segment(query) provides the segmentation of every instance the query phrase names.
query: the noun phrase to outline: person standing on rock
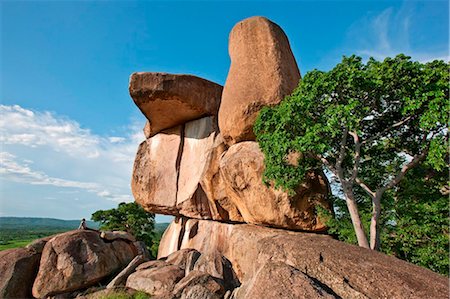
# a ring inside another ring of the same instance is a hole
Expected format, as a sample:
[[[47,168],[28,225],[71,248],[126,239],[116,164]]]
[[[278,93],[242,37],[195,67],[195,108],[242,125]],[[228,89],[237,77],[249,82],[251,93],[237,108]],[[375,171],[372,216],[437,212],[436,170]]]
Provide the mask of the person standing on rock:
[[[84,217],[81,221],[80,225],[79,225],[78,229],[86,230],[87,228],[86,221]]]

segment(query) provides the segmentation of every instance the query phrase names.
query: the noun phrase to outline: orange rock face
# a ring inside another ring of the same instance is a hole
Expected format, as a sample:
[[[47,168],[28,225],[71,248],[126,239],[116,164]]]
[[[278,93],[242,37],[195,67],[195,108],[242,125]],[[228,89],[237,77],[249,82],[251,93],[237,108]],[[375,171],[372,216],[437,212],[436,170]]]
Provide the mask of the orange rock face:
[[[297,64],[290,48],[289,41],[281,28],[264,17],[252,17],[237,23],[232,30],[229,37],[229,53],[231,60],[231,64],[223,92],[219,114],[219,124],[220,130],[227,144],[230,145],[240,141],[255,140],[253,125],[258,113],[262,107],[276,105],[294,90],[300,81],[300,74]]]
[[[211,115],[217,115],[222,92],[222,86],[204,79],[189,75],[180,75],[161,73],[151,73],[141,72],[131,74],[129,86],[129,92],[135,103],[150,122],[148,128],[148,136],[152,136],[159,132],[201,117]]]
[[[323,231],[327,228],[318,216],[316,210],[316,206],[321,206],[326,209],[332,209],[327,197],[329,189],[326,177],[321,173],[310,173],[292,196],[284,191],[263,184],[264,156],[257,143],[248,141],[239,143],[230,147],[220,160],[220,171],[228,196],[240,212],[245,222],[250,223],[296,230]]]
[[[182,215],[193,218],[204,219],[212,219],[226,221],[243,221],[234,205],[229,201],[223,193],[223,186],[210,183],[219,176],[218,169],[218,157],[225,149],[223,142],[218,131],[215,117],[204,117],[159,133],[149,138],[140,145],[135,160],[131,186],[135,200],[148,211],[156,213],[175,215]]]
[[[391,298],[395,299],[412,298],[416,299],[429,298],[448,298],[449,288],[448,279],[427,269],[411,264],[393,257],[335,240],[329,236],[310,233],[288,231],[247,224],[230,224],[213,221],[178,218],[174,220],[161,239],[158,256],[160,258],[172,253],[163,247],[174,239],[180,240],[175,249],[193,248],[201,252],[210,252],[217,251],[230,261],[237,276],[242,284],[236,295],[236,299],[271,298],[321,298],[314,295],[314,291],[320,291],[325,298],[357,298]],[[305,292],[305,297],[288,297],[289,291],[298,294]],[[271,286],[273,290],[267,288],[264,297],[258,297],[263,289]],[[273,296],[274,292],[281,296]],[[293,285],[288,283],[291,278]]]
[[[181,138],[183,127],[178,125],[177,127],[166,130],[148,139],[141,143],[136,154],[131,185],[132,192],[136,202],[146,209],[155,213],[168,214],[173,214],[177,215],[176,200],[178,173],[178,155],[181,142]]]
[[[56,236],[47,242],[43,250],[38,273],[33,286],[32,292],[34,297],[39,298],[44,298],[58,294],[74,291],[80,289],[86,288],[95,284],[105,278],[123,269],[133,259],[136,254],[136,248],[131,244],[123,240],[115,240],[107,243],[101,239],[98,232],[85,230],[77,230],[61,234]]]

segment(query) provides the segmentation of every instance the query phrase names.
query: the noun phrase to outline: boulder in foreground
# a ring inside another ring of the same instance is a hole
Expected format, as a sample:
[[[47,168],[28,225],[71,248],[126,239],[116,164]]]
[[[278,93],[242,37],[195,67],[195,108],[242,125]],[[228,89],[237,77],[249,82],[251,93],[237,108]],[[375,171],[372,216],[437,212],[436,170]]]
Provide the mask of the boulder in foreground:
[[[21,248],[17,248],[1,251],[0,252],[0,298],[30,298],[33,284],[39,265],[41,255],[39,251],[35,251],[30,249]]]
[[[38,274],[33,286],[33,296],[37,298],[41,298],[70,292],[89,287],[101,281],[107,277],[118,272],[128,265],[136,254],[136,250],[133,245],[121,239],[108,242],[101,239],[98,232],[86,230],[77,230],[64,233],[56,236],[47,242],[43,250],[40,264]]]

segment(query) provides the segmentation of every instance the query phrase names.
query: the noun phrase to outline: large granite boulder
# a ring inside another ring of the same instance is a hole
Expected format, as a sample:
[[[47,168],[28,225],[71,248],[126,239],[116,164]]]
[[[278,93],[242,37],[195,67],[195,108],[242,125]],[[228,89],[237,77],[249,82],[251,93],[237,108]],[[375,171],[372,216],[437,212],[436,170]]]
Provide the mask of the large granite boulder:
[[[176,249],[193,248],[201,252],[218,251],[231,261],[234,270],[242,284],[243,294],[253,294],[254,287],[260,285],[270,274],[278,281],[288,281],[293,273],[297,276],[293,280],[303,285],[307,283],[312,285],[307,288],[311,291],[323,292],[324,297],[333,295],[346,298],[448,298],[449,290],[448,279],[433,272],[384,254],[341,242],[326,235],[288,231],[246,224],[229,224],[212,221],[190,219],[181,221],[180,232],[169,228],[168,232],[175,233],[180,241]],[[162,257],[170,252],[164,247],[166,239],[171,239],[172,235],[166,233],[161,241],[158,257]],[[277,264],[265,266],[268,261]],[[265,267],[264,273],[257,274]],[[254,281],[255,276],[262,281]],[[245,296],[240,298],[255,298]],[[195,226],[195,233],[191,232]]]
[[[12,249],[0,251],[0,298],[30,298],[32,297],[31,293],[34,280],[36,276],[39,265],[41,254],[38,249],[37,251],[31,249],[21,248]],[[43,242],[39,242],[40,245]]]
[[[255,140],[253,125],[260,109],[265,106],[273,106],[279,103],[296,88],[300,79],[300,74],[297,64],[290,48],[288,39],[281,28],[266,18],[260,17],[251,17],[236,24],[231,31],[229,38],[229,54],[232,61],[223,91],[219,114],[219,124],[220,130],[227,144],[231,145],[237,142],[248,140]]]
[[[204,219],[211,219],[225,221],[242,221],[240,214],[232,203],[227,199],[223,188],[212,186],[219,176],[219,156],[226,150],[217,128],[216,117],[204,117],[161,132],[145,140],[139,147],[135,160],[131,185],[132,190],[135,200],[148,211],[156,213],[174,215],[182,215],[193,218]]]
[[[162,214],[171,214],[178,215],[178,211],[176,207],[176,195],[178,176],[178,155],[181,143],[183,127],[179,126],[164,131],[142,142],[139,146],[135,159],[131,184],[131,189],[136,202],[149,211]]]
[[[239,211],[245,222],[250,223],[297,230],[324,231],[327,227],[317,214],[316,207],[320,206],[330,210],[331,206],[327,197],[329,190],[327,179],[324,174],[311,172],[295,191],[295,195],[289,195],[289,193],[264,184],[262,178],[264,170],[264,156],[256,142],[241,142],[230,147],[228,151],[220,159],[220,173],[225,185],[227,194]]]
[[[128,265],[135,256],[137,252],[133,245],[126,241],[122,240],[117,240],[106,242],[100,238],[99,233],[95,231],[83,230],[77,230],[61,234],[56,236],[47,242],[43,250],[38,273],[34,283],[32,292],[34,297],[41,298],[69,292],[89,287],[118,272]]]
[[[179,75],[163,73],[152,73],[140,72],[131,74],[129,89],[130,94],[136,104],[149,121],[148,136],[151,136],[159,132],[201,117],[211,115],[217,115],[222,92],[222,86],[204,79],[189,75]]]

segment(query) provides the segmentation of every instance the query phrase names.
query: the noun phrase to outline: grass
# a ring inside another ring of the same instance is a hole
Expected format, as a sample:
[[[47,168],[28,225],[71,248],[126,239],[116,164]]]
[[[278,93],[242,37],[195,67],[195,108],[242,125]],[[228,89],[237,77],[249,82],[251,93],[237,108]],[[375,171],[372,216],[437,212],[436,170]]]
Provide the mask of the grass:
[[[149,295],[144,292],[138,291],[132,294],[128,293],[125,291],[118,291],[116,292],[107,294],[103,296],[99,297],[99,299],[147,299],[151,298],[150,295]]]
[[[27,239],[25,240],[15,240],[7,242],[5,243],[7,244],[0,244],[0,251],[10,249],[24,247],[33,241],[35,239]]]

